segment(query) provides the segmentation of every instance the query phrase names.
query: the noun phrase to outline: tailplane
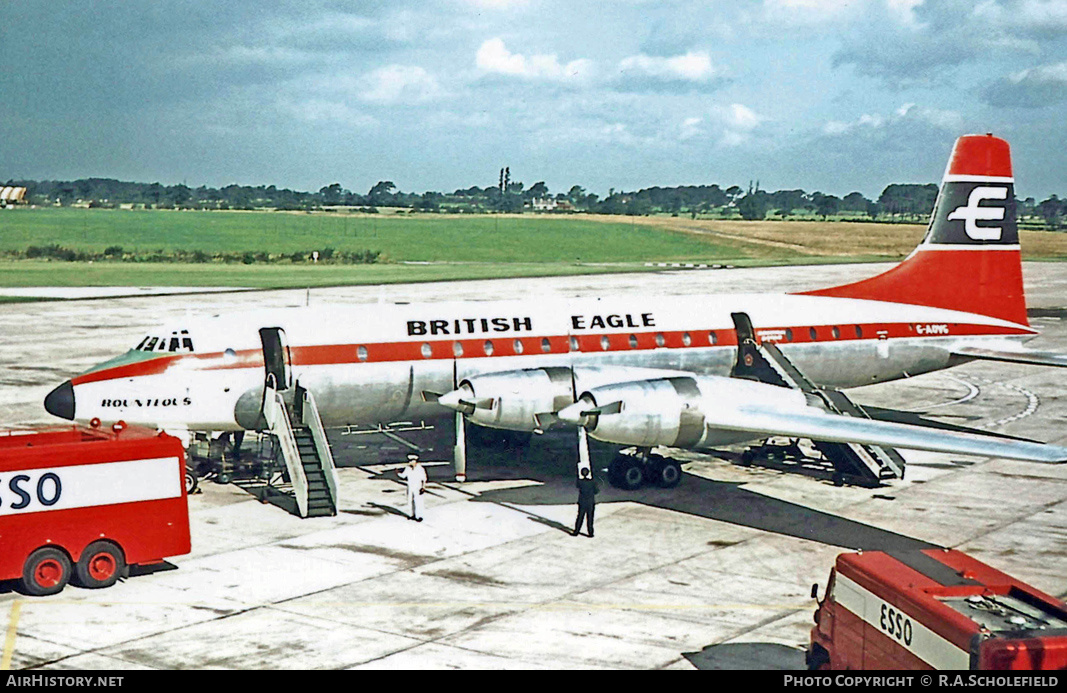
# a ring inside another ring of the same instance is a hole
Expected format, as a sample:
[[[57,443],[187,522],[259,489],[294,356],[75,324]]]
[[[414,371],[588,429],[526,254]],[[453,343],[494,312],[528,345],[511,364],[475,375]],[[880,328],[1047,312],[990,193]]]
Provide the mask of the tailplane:
[[[981,314],[1028,326],[1023,286],[1012,169],[1008,142],[990,135],[964,135],[957,140],[947,167],[926,235],[915,251],[899,265],[884,273],[860,282],[805,293],[809,295],[865,299],[922,305]]]

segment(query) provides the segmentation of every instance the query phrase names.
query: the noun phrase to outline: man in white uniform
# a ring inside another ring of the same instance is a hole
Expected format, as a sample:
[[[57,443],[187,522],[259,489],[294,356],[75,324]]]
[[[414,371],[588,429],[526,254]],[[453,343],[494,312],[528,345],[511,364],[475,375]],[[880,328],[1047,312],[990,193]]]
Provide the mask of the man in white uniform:
[[[419,522],[423,521],[423,497],[427,480],[426,471],[419,462],[418,454],[410,453],[408,457],[408,466],[398,472],[399,477],[406,480],[407,488],[407,499],[412,511],[409,518]]]

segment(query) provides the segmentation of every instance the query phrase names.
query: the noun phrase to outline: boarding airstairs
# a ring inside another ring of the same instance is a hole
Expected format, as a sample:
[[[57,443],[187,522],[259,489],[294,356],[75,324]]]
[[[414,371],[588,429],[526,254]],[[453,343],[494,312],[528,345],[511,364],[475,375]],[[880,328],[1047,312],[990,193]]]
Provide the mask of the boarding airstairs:
[[[267,431],[277,439],[290,480],[300,517],[337,515],[337,476],[331,451],[312,393],[297,382],[293,387],[280,392],[275,386],[273,378],[268,376],[264,391],[263,414]]]
[[[737,335],[738,355],[730,377],[746,378],[803,391],[807,397],[833,413],[863,418],[873,418],[859,405],[838,390],[818,386],[805,376],[774,343],[757,341],[750,319],[746,313],[736,313],[732,315]],[[835,468],[835,481],[852,480],[863,485],[876,485],[886,480],[904,478],[905,460],[895,448],[881,446],[812,440],[812,444]]]

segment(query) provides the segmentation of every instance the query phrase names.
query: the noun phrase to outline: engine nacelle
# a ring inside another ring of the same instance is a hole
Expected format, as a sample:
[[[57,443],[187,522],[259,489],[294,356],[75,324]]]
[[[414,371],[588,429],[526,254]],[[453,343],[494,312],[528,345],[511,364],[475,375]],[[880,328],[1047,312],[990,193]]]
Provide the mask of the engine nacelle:
[[[650,447],[659,445],[692,449],[733,443],[753,439],[753,433],[730,428],[730,422],[742,422],[746,416],[742,409],[763,406],[776,411],[808,407],[807,400],[802,392],[772,385],[746,380],[713,376],[677,376],[602,386],[585,391],[573,405],[559,412],[560,420],[584,426],[593,438],[614,444]]]
[[[473,375],[462,380],[457,389],[436,398],[439,404],[461,412],[473,423],[489,427],[523,431],[535,431],[553,421],[555,417],[545,417],[573,404],[575,391],[581,392],[612,383],[629,382],[639,379],[651,380],[676,375],[674,371],[609,366],[577,367],[549,367]]]
[[[539,427],[536,415],[556,412],[574,402],[571,370],[563,367],[541,368],[480,375],[464,379],[456,390],[439,398],[440,403],[463,412],[471,423],[489,427],[525,431],[531,431]]]

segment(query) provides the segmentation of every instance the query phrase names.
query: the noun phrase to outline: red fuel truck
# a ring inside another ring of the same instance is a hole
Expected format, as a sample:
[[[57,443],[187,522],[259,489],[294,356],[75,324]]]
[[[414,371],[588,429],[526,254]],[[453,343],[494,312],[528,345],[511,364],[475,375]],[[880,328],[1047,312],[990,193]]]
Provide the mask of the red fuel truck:
[[[34,596],[58,593],[70,580],[83,587],[98,588],[113,585],[124,573],[126,566],[159,563],[165,558],[190,552],[190,532],[184,478],[184,450],[179,439],[147,429],[127,427],[121,422],[110,428],[70,426],[0,432],[0,580],[19,579],[23,591]]]
[[[839,555],[815,614],[815,626],[811,631],[807,662],[810,669],[920,669],[1043,670],[1067,668],[1067,604],[956,550],[928,549],[893,552],[860,552]],[[811,596],[818,596],[815,584]]]

